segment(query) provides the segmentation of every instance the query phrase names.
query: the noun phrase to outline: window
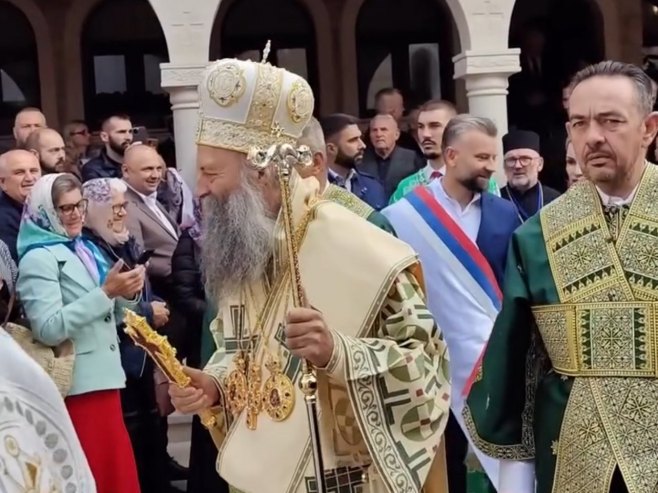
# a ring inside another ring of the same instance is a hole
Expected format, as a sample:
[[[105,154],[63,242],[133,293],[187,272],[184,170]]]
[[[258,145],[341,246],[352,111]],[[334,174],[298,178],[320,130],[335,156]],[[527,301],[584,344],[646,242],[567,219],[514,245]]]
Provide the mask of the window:
[[[356,31],[358,88],[359,92],[359,112],[361,117],[373,116],[374,110],[374,97],[378,90],[388,87],[398,88],[404,95],[407,111],[431,98],[440,97],[450,100],[454,99],[453,63],[451,58],[458,51],[453,42],[453,26],[451,16],[445,5],[441,5],[435,0],[406,0],[404,4],[396,0],[366,0],[358,14]]]
[[[125,93],[127,89],[125,68],[126,70],[125,57],[122,55],[104,55],[94,57],[94,68],[95,90],[96,95],[104,94]]]
[[[160,64],[168,61],[166,42],[159,22],[147,0],[104,0],[89,16],[82,35],[85,103],[85,118],[93,128],[97,128],[105,117],[113,113],[125,113],[131,116],[133,123],[151,128],[165,128],[165,118],[171,113],[168,95],[161,89]]]
[[[15,114],[23,107],[28,106],[40,106],[40,84],[36,46],[33,30],[28,20],[20,10],[9,3],[0,1],[0,31],[2,35],[0,39],[0,135],[11,135]]]
[[[261,60],[266,41],[271,40],[271,51],[268,61],[274,65],[285,68],[305,78],[317,95],[319,83],[317,74],[315,34],[312,21],[307,11],[296,0],[240,0],[230,3],[222,2],[230,6],[221,8],[214,25],[211,42],[210,56],[212,60],[225,57],[235,57],[241,59]],[[317,99],[315,111],[319,111]]]

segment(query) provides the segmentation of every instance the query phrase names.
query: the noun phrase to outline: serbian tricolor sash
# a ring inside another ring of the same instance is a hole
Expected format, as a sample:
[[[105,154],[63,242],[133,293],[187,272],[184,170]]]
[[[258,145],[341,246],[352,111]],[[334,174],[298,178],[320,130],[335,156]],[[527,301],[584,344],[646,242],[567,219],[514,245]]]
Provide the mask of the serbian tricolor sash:
[[[477,365],[488,341],[494,322],[502,304],[502,294],[492,269],[476,244],[472,241],[433,195],[432,188],[442,185],[438,181],[428,186],[418,187],[403,199],[382,211],[391,223],[398,237],[414,248],[418,254],[422,265],[427,294],[427,304],[446,340],[450,357],[450,366],[452,385],[451,410],[468,438],[469,435],[461,417],[465,399],[464,389],[470,386]],[[488,457],[471,445],[494,485],[498,485],[498,461]]]

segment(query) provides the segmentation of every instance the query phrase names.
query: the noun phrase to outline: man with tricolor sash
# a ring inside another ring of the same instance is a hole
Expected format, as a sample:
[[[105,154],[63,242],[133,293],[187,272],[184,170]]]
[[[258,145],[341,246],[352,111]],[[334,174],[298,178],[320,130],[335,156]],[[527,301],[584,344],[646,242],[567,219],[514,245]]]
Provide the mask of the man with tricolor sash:
[[[504,287],[504,302],[468,396],[464,417],[475,441],[484,452],[501,460],[499,493],[652,493],[658,491],[658,266],[658,168],[645,161],[647,150],[658,130],[658,114],[652,111],[652,82],[638,66],[608,61],[588,67],[576,74],[571,84],[567,129],[586,180],[576,184],[520,227],[512,237]]]
[[[401,239],[409,244],[419,253],[428,290],[428,307],[443,329],[451,356],[450,364],[453,390],[451,406],[452,414],[446,432],[450,493],[466,492],[466,469],[464,463],[467,449],[466,430],[461,415],[464,402],[463,390],[486,344],[502,301],[500,287],[505,267],[507,246],[513,232],[520,224],[514,209],[510,203],[486,191],[488,183],[496,168],[497,128],[490,120],[469,115],[458,115],[449,122],[443,134],[441,147],[445,166],[445,175],[426,186],[417,187],[398,202],[383,211]],[[474,451],[492,482],[497,485],[498,461],[485,456],[480,450]]]

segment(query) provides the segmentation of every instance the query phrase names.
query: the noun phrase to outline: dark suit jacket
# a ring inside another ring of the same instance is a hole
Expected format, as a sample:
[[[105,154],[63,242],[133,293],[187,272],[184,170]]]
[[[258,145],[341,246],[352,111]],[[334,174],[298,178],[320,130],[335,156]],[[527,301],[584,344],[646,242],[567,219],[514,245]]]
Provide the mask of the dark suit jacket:
[[[508,247],[512,234],[521,224],[514,206],[508,201],[489,193],[483,193],[480,200],[481,211],[481,221],[476,243],[491,267],[501,289],[503,285],[507,256]]]
[[[369,205],[378,212],[388,204],[384,188],[380,182],[374,177],[357,170],[351,182],[351,193],[355,195],[361,200]],[[345,184],[342,180],[335,177],[333,173],[329,173],[328,178],[329,182],[342,188],[346,188]]]
[[[19,230],[23,208],[23,204],[17,202],[6,194],[0,191],[0,241],[4,242],[8,248],[14,261],[18,264],[17,245],[17,238]]]
[[[374,177],[383,185],[387,204],[390,197],[395,191],[400,181],[424,167],[426,163],[418,154],[411,150],[396,146],[387,160],[383,160],[377,156],[373,149],[367,149],[364,156],[363,160],[357,168],[360,171]]]

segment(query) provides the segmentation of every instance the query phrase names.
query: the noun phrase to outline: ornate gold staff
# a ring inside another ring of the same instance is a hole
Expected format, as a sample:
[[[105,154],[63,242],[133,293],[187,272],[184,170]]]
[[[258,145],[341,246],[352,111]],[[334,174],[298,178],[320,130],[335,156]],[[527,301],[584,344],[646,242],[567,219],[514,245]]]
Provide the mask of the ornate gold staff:
[[[159,334],[151,328],[145,318],[128,309],[124,309],[125,332],[134,342],[138,346],[142,348],[164,373],[168,380],[182,388],[187,387],[191,382],[191,378],[183,371],[183,367],[176,357],[176,349],[171,345],[166,337]],[[211,410],[207,409],[199,413],[200,420],[208,430],[217,448],[221,446],[224,436],[217,425],[217,421]]]
[[[268,166],[273,166],[278,176],[282,199],[282,217],[285,230],[287,250],[292,282],[293,305],[301,308],[305,304],[293,223],[290,183],[291,174],[294,167],[307,167],[312,165],[312,154],[308,146],[301,146],[296,149],[290,144],[280,144],[270,147],[267,151],[253,150],[249,154],[248,162],[258,170],[265,170]],[[306,406],[313,455],[315,476],[318,493],[326,493],[326,488],[322,452],[320,438],[320,427],[317,403],[317,376],[313,364],[302,358],[302,376],[300,382],[300,388],[303,393]]]

